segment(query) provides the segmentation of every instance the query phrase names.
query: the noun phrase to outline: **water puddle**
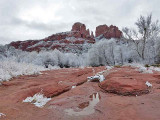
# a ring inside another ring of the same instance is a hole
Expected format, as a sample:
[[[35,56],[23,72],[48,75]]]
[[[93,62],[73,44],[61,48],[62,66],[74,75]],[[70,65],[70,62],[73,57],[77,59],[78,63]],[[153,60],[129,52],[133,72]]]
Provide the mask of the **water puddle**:
[[[71,109],[70,107],[70,109],[66,109],[65,111],[68,115],[73,116],[79,116],[84,115],[82,116],[87,115],[89,115],[94,113],[95,111],[94,107],[95,107],[98,102],[100,101],[100,97],[99,93],[95,93],[90,96],[91,100],[90,101],[79,104],[78,108],[75,110]]]

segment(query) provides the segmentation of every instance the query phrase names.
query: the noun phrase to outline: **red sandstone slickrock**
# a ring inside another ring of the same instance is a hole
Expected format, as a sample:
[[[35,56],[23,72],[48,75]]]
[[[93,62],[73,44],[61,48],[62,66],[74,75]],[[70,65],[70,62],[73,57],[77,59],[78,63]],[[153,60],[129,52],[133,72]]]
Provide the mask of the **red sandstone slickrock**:
[[[108,72],[103,65],[102,67],[79,68],[75,68],[61,69],[41,72],[44,74],[27,76],[22,76],[14,78],[10,81],[3,82],[0,88],[0,113],[6,114],[0,118],[2,120],[76,120],[117,120],[159,120],[160,116],[159,112],[160,110],[160,94],[160,77],[159,72],[153,72],[153,74],[139,73],[135,68],[127,67],[114,68]],[[23,103],[22,101],[28,97],[35,95],[37,93],[41,93],[45,96],[52,99],[43,107],[39,108],[35,106],[31,103]],[[92,82],[87,82],[87,77],[92,76],[94,69],[95,73],[105,70],[103,73],[106,79],[102,83]],[[148,81],[152,84],[152,88],[148,88],[145,84],[146,81]],[[140,90],[149,90],[148,94],[141,94]],[[90,111],[87,114],[81,111],[87,112],[86,109]],[[109,93],[111,92],[107,90],[112,90],[115,92]],[[135,90],[138,94],[133,94]],[[71,88],[75,85],[74,89]],[[129,94],[123,94],[127,92]],[[133,96],[127,96],[129,95],[135,95]]]

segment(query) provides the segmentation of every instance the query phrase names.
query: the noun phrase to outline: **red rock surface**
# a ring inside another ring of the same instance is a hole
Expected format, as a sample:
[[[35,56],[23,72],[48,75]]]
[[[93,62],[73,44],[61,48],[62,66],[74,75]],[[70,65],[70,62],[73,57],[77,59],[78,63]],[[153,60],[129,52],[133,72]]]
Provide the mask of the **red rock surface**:
[[[115,38],[120,38],[122,36],[122,32],[118,29],[118,27],[112,25],[109,27],[106,25],[101,25],[97,27],[96,28],[96,37],[101,36],[99,35],[103,35],[106,39]]]
[[[160,89],[160,77],[159,73],[154,72],[153,74],[144,74],[138,73],[132,68],[115,68],[108,73],[110,74],[104,73],[106,77],[106,81],[114,80],[114,77],[121,78],[121,77],[126,78],[130,81],[128,78],[132,78],[136,80],[149,81],[154,86],[150,89],[150,93],[137,96],[123,96],[106,92],[99,87],[98,83],[92,82],[86,82],[86,78],[93,75],[93,69],[97,72],[104,70],[104,67],[96,67],[96,68],[83,68],[85,69],[75,68],[63,69],[47,71],[43,72],[43,74],[35,76],[36,75],[28,76],[22,76],[15,78],[8,82],[4,82],[0,87],[0,113],[3,113],[7,116],[2,116],[0,119],[5,120],[76,120],[114,120],[159,120],[160,116],[159,112],[160,110],[160,95],[159,97]],[[38,92],[43,93],[48,97],[53,98],[42,108],[35,107],[33,104],[27,103],[21,103],[26,97],[31,96]],[[66,112],[70,110],[74,110],[72,115]],[[75,88],[71,89],[72,85],[80,85]],[[84,113],[85,109],[89,110]],[[83,114],[88,114],[84,116]],[[79,112],[81,115],[78,115]]]
[[[149,76],[150,78],[150,75],[148,74],[143,74],[139,72],[134,70],[134,68],[122,67],[124,68],[119,68],[118,72],[114,72],[110,74],[106,77],[106,80],[100,83],[100,87],[104,90],[108,92],[117,94],[122,95],[135,95],[133,96],[139,95],[146,94],[150,92],[150,89],[145,85],[146,79],[147,81]],[[157,78],[151,78],[153,79],[148,79],[150,80],[154,80]]]

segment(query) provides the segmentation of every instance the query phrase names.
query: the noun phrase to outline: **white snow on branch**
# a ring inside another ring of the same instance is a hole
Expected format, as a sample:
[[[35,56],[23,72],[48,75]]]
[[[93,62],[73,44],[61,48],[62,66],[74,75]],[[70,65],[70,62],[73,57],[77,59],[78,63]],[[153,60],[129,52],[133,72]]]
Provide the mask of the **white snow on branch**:
[[[38,93],[36,94],[32,97],[28,97],[24,100],[22,101],[25,102],[29,102],[40,108],[42,108],[47,102],[51,100],[51,98],[48,98],[43,95],[43,94]]]
[[[41,71],[45,70],[43,67],[31,64],[21,63],[14,62],[12,61],[13,62],[9,61],[4,61],[2,62],[1,60],[0,65],[0,82],[7,81],[12,78],[15,77],[19,76],[20,75],[29,75],[36,74],[40,74],[40,70]]]

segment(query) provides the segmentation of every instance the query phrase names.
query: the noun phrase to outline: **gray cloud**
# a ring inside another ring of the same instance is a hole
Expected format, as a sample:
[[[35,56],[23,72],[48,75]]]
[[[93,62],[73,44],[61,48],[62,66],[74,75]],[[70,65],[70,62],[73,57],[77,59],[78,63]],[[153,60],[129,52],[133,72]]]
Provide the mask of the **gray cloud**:
[[[95,30],[96,26],[103,24],[112,25],[110,24],[117,25],[120,29],[125,26],[133,27],[135,22],[139,16],[141,14],[145,15],[151,12],[153,13],[153,18],[160,19],[160,14],[159,16],[160,11],[159,7],[160,1],[158,0],[117,0],[100,0],[102,1],[96,0],[56,0],[0,0],[0,44],[6,44],[12,41],[32,39],[38,39],[43,38],[55,33],[59,32],[70,31],[72,24],[79,21],[85,23],[87,27],[91,29],[91,30]]]

